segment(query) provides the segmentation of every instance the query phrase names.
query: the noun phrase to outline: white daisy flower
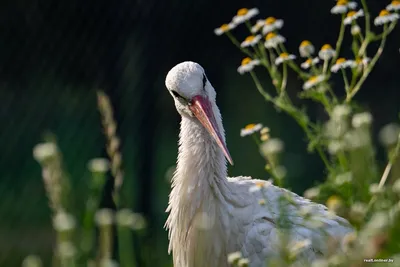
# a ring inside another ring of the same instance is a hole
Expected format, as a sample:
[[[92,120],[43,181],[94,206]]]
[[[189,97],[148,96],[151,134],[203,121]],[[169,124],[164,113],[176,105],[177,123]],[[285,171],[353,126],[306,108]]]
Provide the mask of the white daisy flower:
[[[236,16],[234,16],[232,21],[237,25],[249,20],[255,16],[259,14],[259,10],[256,8],[249,9],[245,8],[241,8],[243,9],[239,9]]]
[[[355,66],[353,67],[357,67],[361,70],[366,68],[370,60],[370,58],[366,57],[365,57],[361,59],[359,58],[355,60]]]
[[[88,163],[88,169],[92,172],[104,173],[107,172],[110,166],[110,164],[108,160],[104,158],[97,158],[90,160]]]
[[[257,36],[252,35],[250,36],[249,36],[241,43],[241,47],[244,47],[255,46],[261,39],[262,38],[261,35],[255,35]]]
[[[315,65],[319,63],[319,61],[320,61],[318,57],[316,57],[312,59],[311,58],[306,60],[305,62],[301,63],[301,68],[306,69],[310,68],[310,67]]]
[[[306,81],[303,86],[303,89],[306,90],[307,90],[324,81],[326,77],[323,75],[319,75],[317,76],[313,76]]]
[[[374,23],[377,26],[389,23],[399,19],[399,14],[395,13],[391,13],[387,10],[382,10],[379,14],[379,16],[375,18]]]
[[[227,24],[224,24],[222,25],[218,28],[214,29],[214,33],[218,36],[219,36],[235,28],[236,26],[235,24],[231,23]]]
[[[241,129],[241,131],[240,136],[242,137],[254,134],[254,133],[258,132],[262,129],[263,125],[259,123],[257,124],[249,124],[244,127],[246,128]]]
[[[265,25],[263,26],[262,33],[265,35],[269,33],[277,30],[282,28],[284,24],[284,21],[281,19],[277,19],[273,17],[268,17],[265,21]]]
[[[340,69],[344,69],[349,67],[352,68],[358,65],[352,60],[347,60],[344,58],[340,58],[338,59],[337,59],[336,63],[331,67],[331,71],[335,73],[339,71]]]
[[[353,36],[359,34],[361,31],[361,27],[360,29],[359,25],[355,24],[356,25],[352,25],[351,29],[351,33]]]
[[[321,59],[324,60],[328,60],[335,56],[336,54],[335,50],[329,44],[324,44],[318,54]]]
[[[267,39],[266,40],[264,44],[266,48],[275,48],[280,44],[284,43],[286,40],[284,37],[278,34],[271,32],[272,33],[268,33],[265,39]]]
[[[251,58],[247,57],[243,59],[241,63],[241,67],[240,65],[237,70],[240,74],[243,74],[247,72],[250,72],[255,66],[260,64],[260,61],[258,60],[252,60]]]
[[[302,41],[299,47],[299,52],[301,57],[310,57],[315,52],[315,48],[310,41],[306,40]]]
[[[358,18],[364,16],[364,13],[362,9],[360,9],[360,10],[356,12],[357,11],[351,11],[347,13],[346,17],[343,22],[345,26],[346,25],[349,25]]]
[[[249,192],[251,193],[259,191],[262,189],[268,188],[272,183],[270,181],[258,180],[259,181],[255,181],[254,185],[249,188]]]
[[[275,64],[278,65],[279,65],[283,63],[284,62],[295,59],[296,57],[295,55],[286,53],[286,52],[282,53],[281,53],[277,59],[276,57]]]
[[[258,32],[265,24],[265,20],[257,20],[256,24],[255,24],[251,27],[251,31],[253,34]]]
[[[357,3],[352,1],[349,2],[348,0],[340,0],[338,1],[337,1],[336,5],[331,9],[331,13],[334,14],[342,14],[346,13],[349,9],[354,9],[357,7]]]
[[[243,258],[238,261],[238,265],[236,266],[241,267],[248,267],[250,262],[249,263],[249,259],[245,258]]]
[[[390,3],[392,4],[390,4],[385,8],[389,11],[399,11],[400,9],[400,2],[399,0],[395,0]]]
[[[57,212],[56,214],[53,218],[53,226],[56,231],[62,232],[71,230],[75,228],[76,224],[75,218],[72,215],[62,211],[61,212]]]

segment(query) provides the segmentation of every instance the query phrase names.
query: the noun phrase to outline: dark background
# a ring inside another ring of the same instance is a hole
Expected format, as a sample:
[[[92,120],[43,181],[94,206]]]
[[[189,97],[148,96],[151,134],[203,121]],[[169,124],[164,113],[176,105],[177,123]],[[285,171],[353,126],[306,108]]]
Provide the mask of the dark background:
[[[79,191],[87,182],[88,174],[86,168],[87,160],[104,155],[104,139],[96,106],[95,89],[103,89],[110,95],[118,123],[118,133],[121,138],[125,175],[124,192],[125,206],[148,217],[149,227],[136,248],[154,266],[168,266],[170,258],[167,254],[167,235],[163,228],[169,190],[168,171],[176,162],[179,117],[164,84],[164,79],[169,69],[181,61],[190,60],[200,63],[205,69],[209,79],[218,92],[217,101],[222,113],[227,134],[227,143],[236,165],[228,170],[231,176],[243,174],[261,178],[268,178],[263,169],[265,164],[252,141],[239,136],[240,127],[252,122],[260,122],[270,127],[272,135],[284,140],[286,147],[284,162],[288,169],[288,183],[293,190],[299,193],[324,177],[323,167],[317,156],[306,153],[306,142],[301,130],[292,120],[263,101],[252,82],[250,76],[238,74],[236,70],[243,56],[225,37],[216,37],[212,31],[223,23],[229,22],[238,9],[244,7],[258,7],[261,12],[260,18],[272,16],[285,19],[285,26],[280,32],[289,40],[286,44],[289,51],[298,54],[297,49],[302,40],[309,39],[319,48],[325,43],[335,44],[339,29],[339,17],[329,13],[335,1],[306,0],[302,1],[212,1],[208,0],[188,1],[176,0],[170,1],[142,0],[138,1],[72,0],[0,0],[0,263],[5,266],[18,266],[25,254],[36,253],[47,258],[53,242],[50,215],[42,183],[40,166],[32,159],[32,147],[41,141],[44,133],[49,130],[56,135],[61,149],[79,201]],[[400,34],[397,28],[389,38],[387,48],[357,99],[367,109],[373,113],[375,134],[384,124],[395,120],[400,109],[399,104]],[[374,18],[389,2],[378,0],[368,0],[370,10]],[[302,86],[295,75],[290,75],[289,90],[294,97]],[[325,115],[319,106],[306,102],[313,117],[324,119]],[[342,55],[350,55],[349,28]],[[342,96],[343,87],[340,78],[334,80],[336,92]],[[233,32],[241,41],[246,35],[243,26]],[[265,86],[270,87],[268,77],[264,74]],[[106,191],[104,206],[109,204]]]

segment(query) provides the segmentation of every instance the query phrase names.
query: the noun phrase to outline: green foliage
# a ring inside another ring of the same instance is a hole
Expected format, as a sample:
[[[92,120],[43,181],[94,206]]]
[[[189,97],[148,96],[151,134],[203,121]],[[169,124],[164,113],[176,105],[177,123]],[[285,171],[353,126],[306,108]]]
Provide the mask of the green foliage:
[[[400,225],[399,221],[400,193],[398,189],[400,177],[395,171],[399,166],[400,134],[399,127],[395,124],[388,125],[381,131],[380,138],[387,152],[388,162],[384,170],[380,171],[380,165],[375,156],[376,147],[374,143],[371,129],[372,115],[362,110],[353,100],[362,87],[383,52],[388,36],[394,29],[399,18],[400,2],[394,1],[374,19],[374,24],[383,30],[379,33],[372,31],[370,14],[365,0],[361,1],[362,9],[355,11],[356,3],[345,0],[339,0],[331,10],[332,14],[341,16],[339,34],[335,48],[328,44],[323,45],[315,57],[315,48],[310,41],[304,40],[299,47],[300,56],[306,61],[299,65],[295,62],[296,56],[288,52],[285,46],[286,39],[277,32],[283,27],[283,20],[270,17],[252,24],[250,20],[258,14],[258,9],[240,9],[230,24],[223,25],[215,30],[216,35],[224,35],[246,55],[238,69],[239,74],[249,73],[257,89],[267,102],[294,119],[303,130],[308,140],[308,152],[316,151],[325,165],[326,181],[306,191],[305,196],[315,201],[326,203],[330,211],[348,219],[356,230],[345,237],[343,252],[327,255],[314,262],[311,266],[367,266],[369,259],[390,259],[399,262],[400,248],[399,233]],[[277,185],[283,186],[286,172],[279,159],[283,146],[279,139],[270,137],[268,128],[252,124],[243,129],[245,135],[252,135],[267,163],[266,170]],[[288,82],[288,72],[291,68],[303,82],[303,90],[297,94],[299,98],[311,100],[321,105],[329,118],[327,121],[312,121],[308,115],[306,107],[299,107],[295,105],[286,90]],[[283,234],[282,239],[283,244],[280,256],[275,259],[268,259],[270,266],[294,266],[293,248],[306,247],[305,244],[288,244]],[[350,28],[353,59],[347,59],[339,57],[345,35],[346,28]],[[258,77],[256,66],[260,66],[266,70],[276,91],[274,94],[265,90]],[[329,80],[338,72],[343,80],[344,98],[339,97]],[[233,30],[242,23],[251,33],[242,43],[234,36]],[[246,266],[246,262],[239,262],[243,258],[238,254],[232,254],[230,261],[237,266]],[[378,47],[369,58],[370,45],[378,43]],[[361,16],[365,18],[364,27],[360,26],[358,21]],[[283,209],[280,216],[287,217]],[[260,205],[266,205],[263,200]]]

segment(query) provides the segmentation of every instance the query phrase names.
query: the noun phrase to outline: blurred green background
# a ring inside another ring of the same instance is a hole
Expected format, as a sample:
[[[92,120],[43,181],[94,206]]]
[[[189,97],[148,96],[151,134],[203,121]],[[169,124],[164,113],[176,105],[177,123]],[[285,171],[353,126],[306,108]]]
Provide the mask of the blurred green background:
[[[176,161],[179,124],[179,117],[164,84],[164,79],[169,69],[181,61],[190,60],[200,63],[205,69],[209,79],[217,91],[217,101],[223,115],[229,149],[236,165],[228,168],[231,176],[244,175],[267,179],[263,161],[251,139],[239,137],[240,129],[249,123],[260,122],[271,128],[271,135],[283,139],[286,148],[284,163],[288,170],[288,184],[297,194],[324,178],[323,167],[317,156],[307,154],[305,138],[301,130],[292,120],[263,101],[249,77],[239,75],[236,70],[243,56],[233,46],[227,38],[214,36],[213,29],[229,21],[238,9],[244,7],[259,7],[262,17],[274,16],[285,20],[285,26],[281,32],[288,40],[287,49],[295,54],[302,39],[310,39],[318,48],[325,43],[335,43],[339,27],[339,18],[328,13],[335,1],[269,1],[234,1],[217,3],[210,0],[187,1],[179,0],[166,1],[148,0],[119,1],[37,0],[0,0],[0,6],[0,177],[0,266],[18,266],[27,254],[36,253],[49,260],[53,242],[50,212],[41,178],[41,169],[32,156],[32,149],[48,131],[56,135],[74,187],[75,201],[79,205],[79,189],[87,184],[87,160],[104,155],[104,140],[96,104],[96,89],[103,89],[111,98],[118,124],[118,133],[121,138],[125,176],[123,190],[124,206],[145,214],[149,223],[147,231],[137,242],[137,252],[149,266],[167,266],[170,260],[167,251],[167,235],[163,227],[170,185],[167,174]],[[357,100],[374,115],[375,134],[384,124],[395,120],[400,109],[399,101],[400,35],[397,28],[389,38],[387,48]],[[321,109],[312,103],[298,103],[307,105],[311,118],[323,120],[326,116]],[[291,74],[288,90],[294,97],[301,88],[297,77]],[[374,16],[387,5],[386,1],[369,0],[371,11]],[[102,206],[111,206],[109,190],[105,189]],[[240,41],[247,36],[243,28],[234,31]],[[340,79],[334,80],[336,92],[341,95],[342,85]],[[343,56],[351,52],[350,44],[345,42]],[[264,75],[263,83],[268,87],[269,79]]]

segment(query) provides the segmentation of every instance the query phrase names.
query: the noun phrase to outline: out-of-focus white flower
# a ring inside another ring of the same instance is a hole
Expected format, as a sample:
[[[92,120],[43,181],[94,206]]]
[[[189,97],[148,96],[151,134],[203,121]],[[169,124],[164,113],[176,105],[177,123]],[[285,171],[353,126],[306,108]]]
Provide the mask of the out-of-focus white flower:
[[[265,21],[265,23],[262,30],[262,33],[265,35],[271,32],[278,30],[282,28],[284,24],[284,21],[280,19],[277,19],[273,17],[268,17]]]
[[[356,12],[357,11],[351,11],[347,13],[346,17],[343,22],[345,25],[349,25],[358,18],[364,16],[364,13],[362,9],[360,9],[360,10]]]
[[[244,47],[255,46],[261,39],[262,38],[261,35],[255,35],[257,36],[252,35],[248,36],[241,44],[241,47]]]
[[[350,115],[351,111],[350,107],[348,105],[343,104],[339,105],[336,105],[333,109],[331,118],[336,121],[340,121],[345,118],[346,118]]]
[[[95,220],[98,225],[102,226],[111,225],[114,221],[114,212],[110,209],[105,208],[98,210],[95,215]]]
[[[389,11],[399,11],[400,9],[400,2],[399,0],[395,0],[390,3],[392,4],[390,4],[385,8]]]
[[[133,218],[132,229],[135,230],[141,230],[145,228],[146,228],[147,224],[145,217],[142,214],[138,213],[133,213]]]
[[[324,75],[319,75],[317,76],[313,76],[306,81],[303,85],[303,89],[306,90],[307,90],[313,87],[322,82],[326,79]]]
[[[349,2],[348,0],[340,0],[338,1],[337,1],[336,5],[331,9],[331,13],[334,14],[342,14],[346,13],[349,9],[354,9],[357,7],[357,3],[352,1]]]
[[[22,263],[22,267],[40,267],[42,266],[42,262],[40,258],[41,257],[39,257],[35,255],[29,255],[24,259]]]
[[[351,233],[347,233],[343,238],[342,242],[344,251],[347,252],[348,252],[353,248],[355,241],[356,243],[357,238],[357,234],[354,232],[349,232]]]
[[[214,33],[218,36],[219,36],[235,28],[236,26],[235,24],[231,23],[227,24],[224,24],[222,25],[218,28],[214,29]]]
[[[65,242],[61,242],[58,247],[58,252],[61,258],[71,258],[75,256],[76,254],[76,249],[73,243],[68,241],[63,241]]]
[[[260,204],[258,205],[262,205],[261,206],[266,204],[266,200],[264,199],[259,199],[258,203]]]
[[[349,214],[352,220],[358,222],[363,221],[367,211],[367,207],[364,203],[360,202],[355,202],[352,206],[351,204],[350,212]]]
[[[272,138],[264,142],[260,145],[260,150],[262,154],[262,155],[267,156],[273,154],[281,153],[284,148],[284,144],[280,139],[276,138]]]
[[[258,180],[254,182],[254,185],[249,188],[249,192],[253,193],[254,192],[261,191],[259,190],[267,188],[272,185],[271,181]]]
[[[360,29],[359,25],[355,24],[356,25],[352,25],[351,29],[351,33],[353,36],[359,34],[361,31],[361,27]]]
[[[347,60],[344,58],[339,58],[331,68],[331,71],[335,73],[339,70],[342,69],[349,68],[353,68],[358,65],[356,65],[355,61],[351,60]]]
[[[258,20],[257,21],[251,28],[251,32],[254,34],[260,31],[260,30],[265,24],[265,20],[260,20],[262,19]]]
[[[53,218],[53,226],[55,230],[59,232],[68,231],[74,229],[76,225],[75,219],[72,215],[62,211],[58,212],[57,212],[55,216]]]
[[[282,36],[273,32],[269,33],[268,33],[265,39],[266,39],[265,43],[264,44],[266,48],[275,48],[280,44],[284,43],[287,40]]]
[[[36,145],[33,150],[33,156],[38,162],[42,162],[56,155],[57,151],[57,147],[54,143],[50,142],[46,142],[48,143],[41,143]]]
[[[338,140],[333,140],[329,142],[328,147],[328,152],[332,155],[336,155],[338,152],[343,151],[344,147],[344,143],[342,141]]]
[[[345,146],[346,150],[350,150],[357,149],[368,146],[371,142],[371,138],[368,131],[358,130],[359,129],[355,130],[351,130],[347,132],[344,136]]]
[[[295,55],[286,53],[286,52],[282,53],[281,53],[277,59],[276,57],[275,64],[278,65],[279,65],[283,63],[284,62],[295,59],[296,57]]]
[[[259,14],[259,10],[256,8],[249,9],[245,8],[240,8],[242,9],[239,9],[236,16],[234,16],[232,21],[237,25],[249,20],[255,16]]]
[[[310,58],[305,61],[306,62],[301,63],[301,68],[306,69],[310,68],[310,67],[315,65],[319,63],[319,61],[320,61],[318,57],[316,57],[312,59]]]
[[[299,47],[299,52],[301,57],[309,57],[315,53],[315,48],[310,41],[306,40],[302,41]]]
[[[324,44],[318,54],[321,59],[324,60],[328,60],[335,56],[336,54],[335,50],[329,44]]]
[[[392,187],[393,192],[398,193],[396,194],[400,194],[400,178],[398,178],[394,183]]]
[[[270,131],[271,130],[267,127],[263,127],[260,131],[260,134],[264,135],[262,134],[268,134]]]
[[[346,183],[350,183],[352,180],[352,173],[350,172],[345,172],[347,173],[343,173],[336,176],[335,179],[334,183],[337,185],[342,185]]]
[[[329,264],[327,260],[323,259],[317,259],[313,261],[311,267],[329,267]]]
[[[238,252],[235,252],[228,254],[228,259],[227,259],[229,264],[233,264],[238,262],[242,257],[242,256],[241,252],[237,251]]]
[[[88,164],[88,169],[92,172],[97,172],[104,173],[108,171],[109,169],[110,164],[108,160],[104,158],[97,158],[90,160]]]
[[[395,123],[390,123],[392,124],[385,125],[382,129],[379,134],[379,139],[382,144],[386,146],[389,146],[394,145],[398,142],[399,138],[400,130],[400,125]]]
[[[371,194],[379,194],[384,192],[383,188],[379,186],[379,184],[374,183],[370,185],[369,190]]]
[[[245,128],[242,128],[240,134],[241,138],[242,137],[254,134],[254,133],[258,132],[262,129],[263,125],[259,123],[255,124],[253,123],[245,126]]]
[[[355,67],[357,67],[361,70],[360,71],[363,69],[367,69],[365,68],[367,67],[370,60],[370,58],[366,57],[362,58],[361,60],[361,58],[357,58],[355,61]]]
[[[362,113],[355,114],[352,119],[352,125],[354,128],[358,128],[364,126],[369,126],[372,122],[372,116],[370,113],[366,112],[362,112]]]
[[[377,26],[389,23],[399,19],[399,14],[395,13],[391,13],[387,10],[385,9],[380,12],[378,17],[375,18],[374,23]]]
[[[251,58],[247,57],[243,59],[240,66],[239,66],[237,70],[240,74],[244,74],[244,73],[252,71],[254,68],[256,66],[260,64],[260,61],[256,59],[252,60]]]
[[[238,267],[248,267],[249,265],[249,260],[247,258],[243,258],[239,260],[238,263]]]
[[[304,193],[304,197],[308,199],[314,199],[318,197],[320,193],[320,189],[318,187],[315,187],[307,189]]]

